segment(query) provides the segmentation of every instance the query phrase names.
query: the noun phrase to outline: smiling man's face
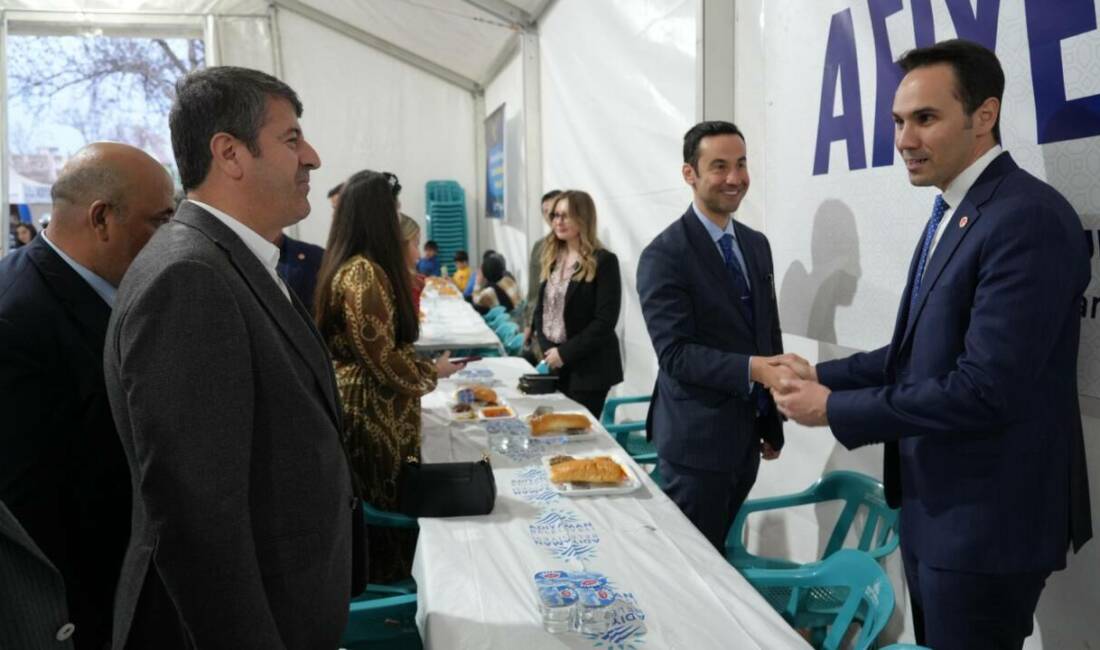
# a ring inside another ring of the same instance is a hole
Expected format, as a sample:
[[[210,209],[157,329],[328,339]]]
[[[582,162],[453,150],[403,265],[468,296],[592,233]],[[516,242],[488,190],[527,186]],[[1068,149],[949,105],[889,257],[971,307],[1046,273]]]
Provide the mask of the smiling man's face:
[[[719,215],[727,215],[736,211],[749,187],[750,181],[747,165],[745,142],[740,135],[722,134],[709,136],[701,140],[698,148],[699,156],[696,166],[685,163],[682,170],[684,179],[693,189],[696,201],[709,212]]]

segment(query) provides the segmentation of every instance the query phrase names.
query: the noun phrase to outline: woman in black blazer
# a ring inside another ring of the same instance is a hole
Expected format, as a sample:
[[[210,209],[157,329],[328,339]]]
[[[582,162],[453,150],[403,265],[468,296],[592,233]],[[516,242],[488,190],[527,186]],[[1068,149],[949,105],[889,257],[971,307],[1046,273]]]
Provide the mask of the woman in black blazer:
[[[559,387],[567,396],[583,405],[598,419],[610,388],[623,380],[622,362],[615,328],[620,314],[621,286],[618,260],[615,254],[603,248],[596,235],[596,211],[591,196],[582,191],[570,190],[557,196],[550,212],[552,231],[545,239],[542,247],[539,297],[533,316],[532,330],[538,339],[546,361],[559,377]]]

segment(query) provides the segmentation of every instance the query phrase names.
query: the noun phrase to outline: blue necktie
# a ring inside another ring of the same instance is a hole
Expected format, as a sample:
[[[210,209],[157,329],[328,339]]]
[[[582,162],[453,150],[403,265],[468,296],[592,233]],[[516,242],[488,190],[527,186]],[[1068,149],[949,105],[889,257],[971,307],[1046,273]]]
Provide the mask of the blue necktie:
[[[920,293],[922,282],[933,240],[936,232],[948,206],[941,195],[937,195],[931,215],[927,225],[919,258],[910,299],[909,314],[911,319],[914,312]]]
[[[736,258],[733,249],[733,236],[728,233],[721,235],[718,241],[724,260],[725,267],[730,274],[736,294],[740,297],[742,304],[748,311],[751,324],[754,319],[754,312],[752,302],[752,294],[741,266]]]
[[[733,236],[728,233],[722,235],[718,241],[724,259],[724,263],[731,276],[735,290],[749,314],[750,326],[754,327],[754,311],[751,291],[744,275],[744,271],[734,255],[733,248]],[[761,416],[769,414],[771,410],[771,402],[768,398],[767,393],[760,384],[754,384],[751,397],[755,403],[756,415]]]

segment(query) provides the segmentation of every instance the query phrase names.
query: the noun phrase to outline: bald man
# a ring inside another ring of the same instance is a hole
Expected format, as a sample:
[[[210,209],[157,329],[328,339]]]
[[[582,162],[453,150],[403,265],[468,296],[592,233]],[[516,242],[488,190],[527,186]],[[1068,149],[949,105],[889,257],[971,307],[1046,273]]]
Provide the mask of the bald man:
[[[56,638],[71,636],[77,649],[109,648],[113,594],[129,536],[131,503],[129,471],[112,418],[104,384],[102,357],[106,330],[117,287],[131,262],[159,225],[169,221],[174,207],[172,182],[162,165],[139,149],[116,143],[93,143],[73,156],[52,188],[53,215],[49,228],[27,245],[0,260],[0,415],[0,497],[64,579],[71,624],[57,630]]]

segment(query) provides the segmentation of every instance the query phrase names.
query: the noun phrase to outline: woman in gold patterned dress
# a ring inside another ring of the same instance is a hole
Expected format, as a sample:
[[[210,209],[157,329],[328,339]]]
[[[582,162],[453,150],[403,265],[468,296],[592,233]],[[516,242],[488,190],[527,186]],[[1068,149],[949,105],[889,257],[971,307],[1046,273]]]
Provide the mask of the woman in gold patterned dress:
[[[421,397],[435,388],[437,379],[448,376],[462,367],[450,362],[447,353],[435,362],[419,357],[412,346],[419,334],[419,321],[411,297],[411,279],[404,258],[396,206],[389,182],[382,174],[366,171],[355,174],[345,182],[318,277],[315,311],[318,326],[331,351],[344,412],[343,442],[350,458],[362,498],[384,511],[397,509],[397,478],[406,457],[420,457]],[[370,582],[389,582],[409,576],[415,543],[414,531],[368,527]]]

